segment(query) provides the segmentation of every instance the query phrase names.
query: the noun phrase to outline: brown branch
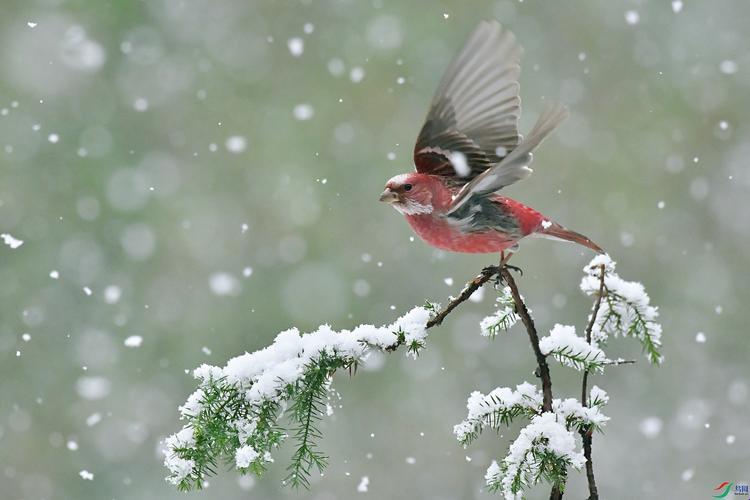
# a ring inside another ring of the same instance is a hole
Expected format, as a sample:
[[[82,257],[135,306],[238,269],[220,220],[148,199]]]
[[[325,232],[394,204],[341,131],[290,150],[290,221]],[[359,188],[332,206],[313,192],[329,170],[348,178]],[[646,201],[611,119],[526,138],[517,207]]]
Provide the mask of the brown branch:
[[[445,307],[435,314],[426,324],[427,329],[440,325],[447,315],[451,313],[457,306],[469,299],[472,294],[495,276],[499,274],[500,270],[499,266],[488,266],[481,271],[475,278],[467,283],[459,295],[451,300]],[[394,351],[406,342],[404,339],[399,339],[398,342],[385,349],[389,352]]]
[[[510,272],[505,266],[500,271],[500,275],[509,287],[514,301],[517,314],[520,316],[528,334],[533,351],[536,358],[538,367],[537,371],[542,383],[543,402],[542,407],[543,412],[552,412],[552,386],[549,368],[546,360],[546,356],[542,353],[539,344],[539,337],[533,320],[518,290],[518,288]],[[550,500],[557,500],[562,499],[563,495],[562,489],[557,486],[553,486],[550,495]]]
[[[488,266],[481,271],[472,281],[468,282],[457,298],[451,300],[446,307],[439,312],[426,324],[426,328],[429,328],[440,325],[447,315],[460,304],[465,301],[478,289],[493,277],[497,275],[500,271],[499,266]]]
[[[586,473],[589,490],[589,500],[598,500],[598,490],[596,484],[593,467],[592,456],[593,426],[588,429],[579,431],[582,438],[584,455],[586,459]],[[592,339],[592,332],[605,291],[605,275],[606,271],[604,263],[600,267],[600,280],[597,299],[594,304],[590,319],[585,331],[586,341],[591,345]],[[582,387],[581,402],[584,407],[588,406],[587,400],[588,394],[588,380],[589,370],[585,369],[583,374],[582,383]]]
[[[552,412],[552,388],[549,367],[546,360],[546,356],[542,353],[539,344],[539,337],[534,323],[524,302],[521,297],[516,284],[511,274],[507,268],[503,268],[500,273],[503,279],[509,286],[516,307],[516,311],[520,317],[527,331],[538,366],[538,374],[542,382],[543,403],[542,408],[543,412]]]

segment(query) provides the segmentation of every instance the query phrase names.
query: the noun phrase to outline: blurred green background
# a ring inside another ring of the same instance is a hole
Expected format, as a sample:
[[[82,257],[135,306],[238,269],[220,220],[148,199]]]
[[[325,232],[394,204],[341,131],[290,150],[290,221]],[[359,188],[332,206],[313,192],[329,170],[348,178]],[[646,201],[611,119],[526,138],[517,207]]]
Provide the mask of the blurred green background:
[[[492,458],[502,458],[516,429],[461,450],[450,431],[463,417],[469,392],[534,380],[532,354],[523,330],[490,341],[479,336],[478,321],[493,309],[490,289],[481,303],[467,303],[431,334],[427,350],[416,362],[399,354],[374,359],[353,379],[337,376],[341,407],[325,422],[323,447],[332,464],[307,493],[281,487],[288,446],[265,478],[239,480],[233,471],[223,471],[204,492],[180,494],[165,483],[159,440],[179,428],[177,408],[195,386],[186,370],[263,347],[292,324],[307,331],[326,321],[338,329],[366,322],[382,325],[425,298],[442,302],[495,256],[447,255],[415,240],[403,217],[376,200],[387,178],[412,168],[411,149],[444,66],[480,19],[497,18],[515,33],[526,49],[522,75],[523,131],[529,130],[546,96],[569,104],[573,114],[536,154],[534,176],[506,192],[591,237],[611,253],[623,278],[642,281],[662,314],[666,362],[662,368],[649,367],[633,340],[612,341],[609,355],[638,358],[637,366],[615,368],[592,380],[611,394],[607,432],[594,440],[594,461],[603,498],[708,498],[719,482],[750,480],[750,429],[748,425],[748,250],[750,243],[750,46],[747,26],[750,8],[746,1],[478,2],[159,0],[146,1],[2,0],[0,20],[0,231],[25,241],[18,249],[0,243],[0,496],[5,499],[309,498],[319,500],[362,498],[491,498],[482,491],[484,471]],[[543,332],[557,322],[584,326],[591,302],[578,291],[581,269],[592,255],[573,246],[535,239],[524,243],[514,262],[526,271],[519,283]],[[554,365],[555,396],[577,396],[578,376]],[[566,497],[583,498],[584,474],[572,473]],[[141,347],[125,347],[125,338],[142,336]],[[356,492],[362,476],[369,477],[369,492]],[[530,491],[530,498],[546,498],[547,486]],[[82,469],[95,474],[92,482],[78,476]]]

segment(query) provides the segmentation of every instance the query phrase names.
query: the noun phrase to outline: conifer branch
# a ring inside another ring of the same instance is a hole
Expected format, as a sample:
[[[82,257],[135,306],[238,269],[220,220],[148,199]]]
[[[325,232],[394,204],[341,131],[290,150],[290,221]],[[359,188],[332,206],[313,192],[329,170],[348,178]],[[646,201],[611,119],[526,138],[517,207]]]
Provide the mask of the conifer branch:
[[[480,323],[481,334],[491,336],[522,319],[537,363],[536,374],[541,380],[541,390],[525,381],[514,389],[499,387],[485,396],[477,390],[468,398],[468,417],[453,429],[458,439],[465,447],[487,427],[497,430],[518,418],[529,419],[501,463],[493,461],[485,476],[489,490],[501,490],[506,497],[517,498],[525,489],[543,480],[552,484],[551,499],[561,499],[570,467],[579,471],[586,465],[591,500],[598,500],[591,459],[592,434],[610,419],[600,411],[610,398],[595,385],[588,394],[588,373],[634,361],[630,360],[609,360],[600,348],[610,335],[632,336],[640,341],[650,362],[660,363],[661,327],[655,320],[658,312],[639,283],[624,281],[614,273],[615,263],[604,254],[592,260],[581,283],[581,290],[596,298],[584,337],[576,336],[574,326],[556,325],[541,340],[532,317],[507,266],[492,266],[485,268],[442,308],[429,302],[404,314],[389,326],[360,325],[350,330],[335,331],[325,324],[305,335],[294,328],[280,333],[269,347],[233,358],[223,367],[203,365],[193,372],[200,385],[179,410],[186,423],[180,431],[165,440],[165,464],[171,473],[166,479],[182,490],[204,488],[207,476],[215,474],[221,463],[233,464],[241,474],[262,474],[273,459],[272,454],[289,435],[296,444],[284,483],[296,487],[309,487],[312,470],[322,470],[329,460],[316,445],[322,436],[319,426],[327,410],[326,402],[334,374],[341,369],[354,373],[371,351],[392,352],[403,346],[406,354],[416,357],[426,345],[427,330],[439,324],[478,289],[494,278],[507,284],[498,300],[499,308]],[[553,399],[548,355],[583,372],[582,398]],[[583,452],[577,450],[575,433],[582,435]]]

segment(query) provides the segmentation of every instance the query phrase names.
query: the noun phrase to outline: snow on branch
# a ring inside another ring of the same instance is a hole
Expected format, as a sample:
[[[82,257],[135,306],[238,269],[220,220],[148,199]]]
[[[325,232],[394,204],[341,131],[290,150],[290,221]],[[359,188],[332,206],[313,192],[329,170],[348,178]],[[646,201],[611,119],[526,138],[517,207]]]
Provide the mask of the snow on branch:
[[[593,323],[592,334],[593,339],[600,343],[605,342],[609,336],[627,336],[635,338],[641,342],[647,358],[652,364],[662,364],[664,357],[660,354],[662,327],[656,320],[659,310],[650,304],[650,299],[641,283],[626,281],[614,272],[616,264],[608,255],[597,255],[584,269],[585,275],[580,284],[581,290],[589,296],[598,296],[600,289],[600,272],[604,269],[604,286],[602,301]]]
[[[603,414],[601,410],[608,400],[606,392],[594,385],[591,392],[591,398],[592,404],[589,406],[584,406],[576,398],[569,398],[562,400],[556,398],[553,402],[553,411],[558,415],[564,418],[567,429],[574,429],[587,432],[591,430],[596,430],[601,431],[603,426],[611,419]],[[597,396],[597,400],[594,400],[594,395],[595,391]]]
[[[555,324],[551,331],[549,336],[540,339],[540,349],[544,355],[551,355],[562,364],[580,371],[587,370],[601,370],[608,361],[603,351],[594,344],[590,344],[583,338],[577,335],[574,326]]]
[[[538,483],[543,480],[561,489],[565,486],[568,468],[581,469],[586,460],[581,452],[576,451],[575,435],[561,423],[558,415],[549,411],[533,417],[530,423],[520,431],[518,438],[510,446],[508,454],[499,465],[494,461],[490,466],[485,477],[488,488],[492,491],[501,491],[506,499],[512,500],[520,498],[523,490]]]
[[[327,457],[316,447],[321,435],[318,425],[326,413],[326,403],[334,374],[341,369],[354,371],[371,351],[391,352],[405,346],[406,354],[415,356],[424,348],[428,329],[439,325],[451,312],[494,277],[507,285],[500,293],[497,312],[481,321],[481,334],[492,337],[521,320],[528,336],[537,365],[535,373],[541,378],[541,390],[526,381],[512,389],[501,386],[486,395],[475,390],[467,400],[468,417],[453,428],[457,439],[466,447],[488,427],[498,430],[520,416],[530,420],[510,445],[505,459],[491,464],[485,477],[489,489],[501,491],[506,498],[521,498],[524,489],[545,480],[553,486],[550,498],[561,499],[569,469],[579,469],[585,465],[591,499],[598,499],[591,459],[592,434],[610,420],[601,411],[610,398],[600,387],[587,388],[589,373],[630,361],[609,361],[601,348],[609,337],[628,336],[639,339],[651,363],[661,363],[661,327],[656,321],[658,313],[640,283],[623,281],[615,272],[615,264],[607,255],[595,257],[585,268],[580,290],[596,299],[582,338],[573,327],[557,324],[540,340],[534,321],[508,268],[495,266],[486,267],[440,310],[432,304],[416,307],[388,326],[361,325],[351,330],[335,331],[325,324],[312,333],[302,334],[295,328],[281,332],[269,347],[231,359],[223,368],[204,364],[193,372],[200,386],[179,409],[185,424],[181,430],[165,440],[165,464],[171,473],[166,479],[183,490],[203,487],[208,476],[214,474],[222,462],[228,461],[241,473],[263,474],[280,444],[291,436],[296,445],[284,484],[308,487],[311,471],[327,466]],[[581,399],[553,399],[551,376],[546,357],[551,356],[566,366],[583,371]],[[582,435],[583,453],[576,450],[575,433]]]
[[[525,382],[517,386],[515,391],[507,387],[498,387],[486,395],[478,391],[474,391],[469,397],[467,403],[468,415],[465,420],[454,426],[454,433],[461,444],[466,446],[479,436],[486,425],[498,431],[501,425],[509,425],[514,418],[521,415],[533,416],[541,412],[542,400],[542,394],[534,385]]]
[[[480,323],[480,331],[481,335],[493,338],[500,333],[501,330],[507,332],[511,327],[517,323],[520,318],[515,309],[515,304],[509,287],[504,287],[499,296],[496,300],[498,307],[497,311],[493,314],[484,318]]]
[[[271,454],[291,432],[296,444],[286,481],[294,486],[308,486],[311,469],[323,469],[328,459],[317,449],[316,442],[321,436],[316,425],[325,413],[325,401],[333,374],[338,370],[355,368],[371,350],[391,350],[405,344],[408,354],[416,356],[425,344],[427,326],[434,314],[434,307],[416,307],[389,326],[360,325],[352,330],[335,331],[325,324],[312,333],[302,334],[294,328],[280,333],[269,347],[231,359],[224,368],[204,364],[194,371],[194,377],[200,381],[199,387],[180,408],[181,416],[187,422],[183,429],[165,440],[165,466],[171,471],[167,480],[184,490],[202,487],[207,476],[214,474],[221,460],[230,459],[241,473],[261,474],[273,459]],[[286,413],[286,426],[280,422]]]
[[[501,492],[506,499],[523,498],[523,490],[545,480],[553,486],[550,498],[561,499],[569,469],[581,469],[585,464],[590,500],[599,499],[591,459],[592,433],[600,430],[610,419],[601,411],[609,400],[608,393],[596,386],[587,391],[588,376],[592,372],[602,372],[604,367],[632,363],[626,360],[609,360],[601,348],[609,336],[631,336],[640,340],[651,362],[661,363],[660,345],[661,326],[655,321],[658,315],[641,284],[622,280],[615,272],[615,264],[606,254],[594,258],[584,269],[585,273],[580,289],[596,300],[583,336],[577,336],[575,326],[555,324],[548,336],[539,339],[533,321],[510,274],[503,271],[502,276],[509,288],[499,300],[502,306],[498,312],[482,321],[482,333],[491,337],[503,328],[502,319],[508,313],[516,314],[524,323],[537,359],[537,374],[542,380],[542,391],[525,382],[514,391],[506,387],[499,388],[485,395],[475,390],[467,401],[468,417],[453,428],[456,437],[465,446],[477,438],[486,425],[497,430],[521,415],[531,420],[523,427],[502,461],[493,461],[487,470],[485,480],[489,490]],[[545,361],[549,355],[564,365],[583,372],[582,401],[574,398],[552,399],[551,378]],[[582,436],[582,451],[576,450],[575,434]],[[512,302],[501,302],[507,293],[511,295]]]

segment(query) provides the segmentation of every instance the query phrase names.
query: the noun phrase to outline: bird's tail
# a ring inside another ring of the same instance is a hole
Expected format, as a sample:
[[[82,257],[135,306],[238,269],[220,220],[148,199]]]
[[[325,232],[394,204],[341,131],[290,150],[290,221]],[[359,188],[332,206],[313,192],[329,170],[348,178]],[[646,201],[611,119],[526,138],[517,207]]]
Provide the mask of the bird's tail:
[[[562,240],[576,243],[586,247],[598,253],[605,253],[603,249],[596,244],[587,237],[579,233],[567,229],[557,223],[545,221],[537,230],[536,233],[540,236],[548,238]]]

